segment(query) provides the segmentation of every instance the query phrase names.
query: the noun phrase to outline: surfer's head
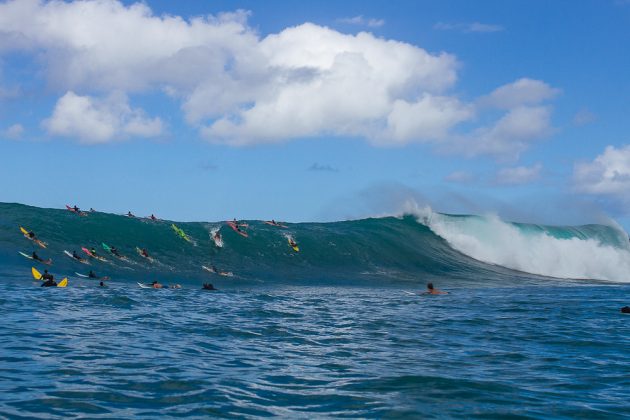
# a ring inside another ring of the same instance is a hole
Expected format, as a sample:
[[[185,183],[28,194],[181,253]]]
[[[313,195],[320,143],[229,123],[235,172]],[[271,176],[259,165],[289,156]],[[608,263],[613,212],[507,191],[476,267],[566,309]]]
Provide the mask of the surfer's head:
[[[626,307],[622,307],[621,310],[622,313],[630,313],[630,306],[624,306]]]
[[[432,283],[428,283],[427,285],[427,289],[432,290],[434,289],[434,287]]]

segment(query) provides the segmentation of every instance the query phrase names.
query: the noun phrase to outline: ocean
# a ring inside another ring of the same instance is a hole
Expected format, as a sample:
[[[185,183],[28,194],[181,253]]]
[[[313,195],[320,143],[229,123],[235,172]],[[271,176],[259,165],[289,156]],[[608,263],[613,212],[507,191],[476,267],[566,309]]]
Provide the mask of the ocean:
[[[444,215],[424,208],[407,215],[330,223],[286,224],[287,229],[247,220],[247,239],[223,223],[183,223],[130,218],[94,212],[83,218],[66,210],[44,209],[14,204],[0,204],[0,373],[0,416],[10,418],[153,418],[157,417],[286,418],[630,418],[630,315],[621,314],[619,308],[630,304],[630,249],[625,231],[602,225],[564,227],[509,223],[492,216]],[[31,266],[69,280],[67,288],[44,288],[31,276]],[[83,254],[81,247],[94,248],[109,261],[82,264],[63,254],[64,250]],[[20,225],[35,232],[48,248],[40,248],[20,234]],[[53,258],[50,267],[24,258],[18,251],[29,254],[34,250],[43,258]],[[136,283],[181,284],[181,289],[142,289]],[[78,277],[91,269],[99,276],[111,276],[103,288],[94,280]],[[421,296],[428,281],[449,295]],[[101,244],[117,247],[125,261],[108,254]],[[210,237],[219,228],[225,245],[219,249]],[[146,248],[154,259],[153,263],[136,254],[136,247]],[[233,274],[224,277],[201,269],[203,265]],[[287,235],[297,240],[300,253],[288,246]],[[218,291],[201,290],[202,283],[212,282]],[[191,241],[184,240],[171,228],[174,223]]]

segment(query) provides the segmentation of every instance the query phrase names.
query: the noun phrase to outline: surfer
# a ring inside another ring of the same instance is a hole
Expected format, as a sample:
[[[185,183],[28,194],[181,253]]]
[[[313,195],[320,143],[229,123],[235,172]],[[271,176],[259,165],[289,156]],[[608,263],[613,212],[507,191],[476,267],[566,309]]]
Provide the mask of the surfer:
[[[93,246],[90,250],[91,255],[94,257],[98,256],[97,255],[96,250]]]
[[[216,242],[220,242],[222,240],[221,233],[220,235],[219,231],[216,231],[213,236],[213,240]]]
[[[44,260],[39,257],[36,253],[37,252],[33,251],[32,256],[33,259],[37,261],[44,262]]]
[[[135,215],[134,215],[129,211],[128,210],[127,217],[135,217]]]
[[[294,239],[293,238],[289,238],[288,242],[291,247],[296,247],[298,246]]]
[[[97,278],[96,274],[92,271],[94,270],[90,270],[88,276],[90,278]]]
[[[626,306],[621,308],[621,313],[623,313],[630,314],[630,306]]]
[[[151,214],[150,219],[154,221],[158,220],[157,219],[154,215],[155,214]]]
[[[421,294],[439,295],[448,294],[448,292],[442,291],[434,288],[433,284],[432,283],[428,283],[427,286],[427,291],[426,291]]]
[[[180,289],[183,287],[179,284],[173,284],[175,285],[171,285],[170,288],[173,289]]]
[[[57,286],[57,284],[54,280],[54,279],[53,275],[49,274],[47,270],[44,270],[44,274],[41,276],[41,280],[45,280],[45,282],[40,286],[43,287],[48,287]]]
[[[142,249],[141,250],[141,255],[146,258],[150,258],[150,257],[146,249],[144,248]]]
[[[152,287],[158,289],[164,288],[162,287],[164,286],[157,281],[153,281],[151,284]]]
[[[80,211],[79,207],[75,204],[73,208],[74,212],[79,213]]]
[[[208,283],[204,283],[202,287],[203,290],[218,290],[212,285],[214,284]]]
[[[103,281],[100,281],[99,286],[101,287],[105,287],[105,285]]]
[[[84,259],[79,256],[76,252],[77,251],[73,250],[72,257],[79,261],[84,261]]]
[[[112,246],[110,249],[110,252],[114,255],[120,258],[122,258],[122,257],[119,253],[117,249],[117,248]]]
[[[96,212],[96,210],[91,207],[89,211],[92,212]]]

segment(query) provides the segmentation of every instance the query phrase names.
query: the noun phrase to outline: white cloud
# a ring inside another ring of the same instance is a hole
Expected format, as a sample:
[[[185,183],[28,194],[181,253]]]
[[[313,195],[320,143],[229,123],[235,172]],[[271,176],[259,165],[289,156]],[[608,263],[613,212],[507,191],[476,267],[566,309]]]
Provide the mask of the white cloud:
[[[141,137],[152,137],[159,136],[163,129],[161,120],[157,118],[149,119],[141,109],[129,107],[126,95],[119,93],[113,93],[103,100],[87,96],[81,96],[69,91],[62,97],[58,101],[51,117],[42,123],[51,135],[70,137],[76,137],[80,142],[90,144],[103,143],[115,140],[120,140],[130,136]]]
[[[602,154],[598,156],[590,163],[579,163],[575,165],[573,174],[575,186],[578,191],[595,195],[604,195],[613,196],[627,200],[630,200],[630,144],[619,148],[612,146],[607,146]]]
[[[258,87],[257,100],[243,101],[229,113],[206,127],[203,132],[213,142],[241,145],[257,142],[276,142],[298,137],[310,137],[328,133],[342,135],[367,137],[380,144],[422,141],[426,139],[414,135],[442,136],[454,124],[466,118],[457,99],[437,95],[453,85],[456,79],[457,60],[447,54],[433,55],[420,48],[400,42],[383,40],[367,33],[348,35],[311,24],[304,24],[267,37],[260,42],[259,49],[268,67],[274,69],[263,89]],[[418,122],[403,121],[403,114],[418,119]],[[209,97],[201,103],[210,101]]]
[[[360,137],[382,146],[422,142],[454,145],[453,151],[471,156],[482,154],[518,156],[533,140],[550,132],[550,108],[539,104],[556,96],[557,90],[541,81],[522,79],[498,89],[477,103],[463,102],[451,91],[457,80],[458,61],[448,53],[432,53],[412,44],[377,37],[369,33],[345,34],[322,26],[306,23],[262,37],[246,23],[250,13],[243,11],[185,19],[168,15],[156,16],[144,2],[127,6],[116,0],[55,1],[15,0],[0,3],[0,53],[13,49],[32,53],[44,67],[33,71],[44,75],[51,89],[63,94],[46,126],[51,134],[78,137],[85,142],[101,142],[127,136],[155,136],[162,131],[162,123],[129,106],[126,95],[162,92],[167,100],[179,101],[186,121],[211,142],[232,145],[281,142],[293,139],[326,135]],[[506,111],[494,124],[453,135],[462,123],[471,123],[484,110],[483,101],[489,105]],[[471,31],[498,30],[492,24],[468,24]],[[351,22],[370,25],[371,20],[357,15]]]
[[[527,78],[522,78],[514,82],[501,86],[488,95],[479,100],[480,105],[486,106],[490,106],[502,109],[509,109],[526,105],[535,105],[551,99],[560,93],[559,89],[553,88],[544,82]]]
[[[434,29],[441,30],[453,30],[466,33],[476,32],[479,33],[484,33],[499,32],[504,30],[504,26],[493,24],[486,24],[477,22],[467,23],[449,23],[439,22],[434,25]]]
[[[524,107],[511,109],[491,126],[478,128],[469,134],[455,137],[449,145],[449,151],[469,156],[490,155],[505,161],[514,161],[535,141],[549,136],[553,131],[551,123],[551,110],[548,106]]]
[[[542,168],[542,164],[538,163],[530,167],[522,166],[501,169],[497,174],[496,181],[498,184],[509,185],[518,185],[530,183],[540,178]]]
[[[361,15],[348,18],[341,18],[336,21],[341,23],[355,25],[373,27],[382,27],[385,23],[384,19],[366,18]]]
[[[20,138],[23,134],[24,132],[24,127],[20,124],[14,124],[9,127],[1,132],[0,131],[0,136],[11,140],[16,140]]]

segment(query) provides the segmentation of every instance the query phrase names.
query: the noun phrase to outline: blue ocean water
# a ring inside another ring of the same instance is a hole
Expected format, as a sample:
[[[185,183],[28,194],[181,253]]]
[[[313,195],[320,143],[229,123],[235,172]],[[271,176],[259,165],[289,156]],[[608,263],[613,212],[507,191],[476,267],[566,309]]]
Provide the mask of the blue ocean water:
[[[0,204],[0,418],[248,417],[318,418],[343,417],[398,418],[630,418],[630,315],[621,314],[618,308],[630,304],[630,286],[623,281],[627,245],[613,228],[593,225],[569,228],[511,224],[469,216],[419,215],[327,224],[290,225],[287,231],[300,243],[301,253],[293,253],[280,230],[251,221],[247,240],[222,227],[225,248],[213,248],[208,235],[217,223],[179,224],[197,244],[190,244],[173,234],[169,222],[155,224],[103,214],[79,218],[67,212]],[[100,241],[116,244],[132,261],[93,262],[89,267],[112,278],[103,289],[96,281],[79,278],[72,273],[86,268],[61,254],[63,248],[98,245]],[[57,278],[69,276],[68,288],[42,288],[30,275],[31,262],[16,253],[34,249],[54,262],[49,268]],[[17,225],[26,225],[48,243],[47,249],[36,248],[18,233]],[[135,282],[155,279],[169,283],[180,282],[183,289],[140,289]],[[197,269],[208,260],[234,272],[234,277],[221,277]],[[138,245],[148,246],[160,264],[153,266],[130,252]],[[420,296],[428,280],[451,294],[439,296]],[[543,256],[515,248],[534,241],[545,251]],[[520,265],[532,262],[547,275],[525,273]],[[572,280],[557,270],[579,266],[581,271]],[[201,291],[202,282],[212,281],[220,291]],[[510,243],[497,248],[490,245],[506,236]],[[545,267],[550,254],[557,263]]]

